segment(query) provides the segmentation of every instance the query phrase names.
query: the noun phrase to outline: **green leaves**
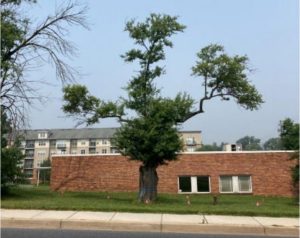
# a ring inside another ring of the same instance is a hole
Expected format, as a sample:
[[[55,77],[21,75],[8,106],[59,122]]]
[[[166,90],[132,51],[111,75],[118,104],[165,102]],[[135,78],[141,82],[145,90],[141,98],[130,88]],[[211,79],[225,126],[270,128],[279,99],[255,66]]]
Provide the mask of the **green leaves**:
[[[118,117],[122,120],[121,118],[124,114],[124,106],[113,102],[104,102],[99,99],[95,97],[90,95],[86,87],[81,85],[68,85],[63,89],[64,95],[64,99],[63,97],[65,103],[62,108],[64,112],[71,116],[77,116],[79,120],[81,119],[80,123],[94,124],[98,122],[100,118],[114,117]]]
[[[249,72],[248,65],[248,56],[240,56],[236,55],[231,57],[224,53],[224,48],[219,45],[213,44],[204,48],[197,54],[198,60],[192,70],[192,75],[203,77],[203,85],[205,89],[205,93],[204,100],[208,100],[214,97],[219,97],[225,100],[229,100],[230,98],[234,98],[238,104],[246,109],[252,110],[257,109],[263,102],[262,96],[253,85],[251,85],[247,78],[247,73]]]

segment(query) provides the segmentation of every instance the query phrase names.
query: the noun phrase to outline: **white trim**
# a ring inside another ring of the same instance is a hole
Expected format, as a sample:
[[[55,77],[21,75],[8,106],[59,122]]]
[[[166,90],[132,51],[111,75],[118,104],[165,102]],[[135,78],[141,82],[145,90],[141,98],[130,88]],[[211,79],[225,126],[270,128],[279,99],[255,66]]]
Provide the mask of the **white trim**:
[[[181,176],[177,176],[178,194],[210,194],[211,192],[211,182],[210,175],[185,175],[187,176],[183,175]],[[207,192],[198,192],[197,189],[197,177],[208,177],[209,189],[209,191]],[[191,186],[191,192],[181,192],[180,190],[179,177],[188,177],[190,178]]]
[[[252,175],[245,175],[241,174],[239,175],[219,175],[219,193],[222,194],[249,194],[253,193],[252,180]],[[250,190],[248,191],[240,191],[239,186],[239,182],[238,178],[241,176],[246,176],[250,177]],[[221,189],[222,189],[221,182],[221,177],[231,177],[232,179],[232,192],[222,192]]]
[[[260,154],[267,153],[293,153],[297,151],[291,150],[276,150],[272,151],[206,151],[188,152],[181,152],[176,154],[249,154],[262,153]]]
[[[80,157],[93,156],[91,157],[98,156],[96,157],[105,156],[109,156],[122,155],[119,153],[115,153],[99,154],[91,154],[85,153],[87,154],[56,154],[51,156],[54,157],[78,157],[76,156]]]

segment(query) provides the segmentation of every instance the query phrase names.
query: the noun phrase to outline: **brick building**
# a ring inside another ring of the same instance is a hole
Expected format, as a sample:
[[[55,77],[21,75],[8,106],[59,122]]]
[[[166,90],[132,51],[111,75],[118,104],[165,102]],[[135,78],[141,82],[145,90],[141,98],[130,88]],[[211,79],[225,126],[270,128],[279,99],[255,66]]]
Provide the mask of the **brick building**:
[[[291,152],[280,151],[274,152],[267,152],[211,152],[183,153],[179,155],[179,160],[170,162],[168,165],[161,166],[157,169],[159,178],[158,191],[164,193],[182,193],[215,194],[220,193],[229,194],[234,193],[260,195],[285,196],[292,196],[294,192],[291,177],[291,168],[296,162],[290,159]],[[138,174],[140,163],[136,161],[131,161],[121,155],[111,154],[109,155],[59,155],[53,156],[52,161],[51,188],[55,190],[78,191],[138,191]]]

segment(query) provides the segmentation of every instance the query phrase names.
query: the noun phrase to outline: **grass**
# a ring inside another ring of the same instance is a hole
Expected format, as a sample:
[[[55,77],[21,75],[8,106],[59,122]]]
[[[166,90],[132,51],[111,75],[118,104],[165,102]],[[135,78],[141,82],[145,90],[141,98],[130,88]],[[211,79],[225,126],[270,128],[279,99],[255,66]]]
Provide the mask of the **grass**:
[[[256,216],[289,217],[299,217],[299,206],[293,198],[277,197],[268,197],[245,195],[220,195],[218,198],[218,205],[212,205],[213,200],[212,195],[190,195],[191,205],[187,204],[185,195],[173,194],[159,194],[158,198],[156,202],[148,205],[137,202],[137,193],[117,193],[95,192],[66,192],[62,195],[59,193],[51,191],[48,186],[33,187],[33,186],[13,187],[10,194],[1,197],[1,207],[15,209],[35,209],[58,210],[104,211],[134,212],[139,213],[145,212],[152,213],[201,214],[237,215]],[[263,201],[262,205],[256,206],[256,201]]]

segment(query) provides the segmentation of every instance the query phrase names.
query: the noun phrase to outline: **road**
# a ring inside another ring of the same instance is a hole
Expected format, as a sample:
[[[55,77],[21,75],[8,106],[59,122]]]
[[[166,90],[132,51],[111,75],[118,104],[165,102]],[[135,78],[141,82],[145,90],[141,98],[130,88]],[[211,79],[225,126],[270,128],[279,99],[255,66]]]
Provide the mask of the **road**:
[[[259,236],[227,235],[217,235],[195,234],[170,233],[163,233],[127,232],[103,231],[93,231],[87,230],[89,231],[75,230],[63,230],[31,229],[25,229],[5,228],[1,228],[1,237],[4,238],[141,238],[139,237],[146,238],[266,238],[266,236]],[[269,235],[268,238],[272,238]],[[276,238],[281,238],[277,236],[276,236]]]

